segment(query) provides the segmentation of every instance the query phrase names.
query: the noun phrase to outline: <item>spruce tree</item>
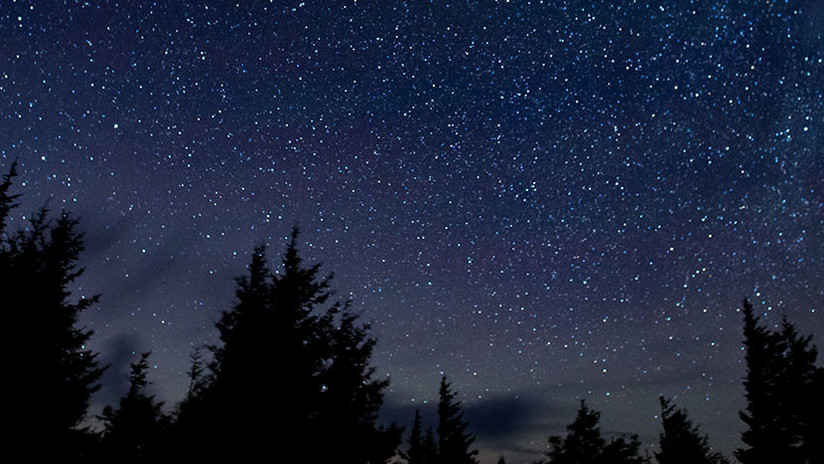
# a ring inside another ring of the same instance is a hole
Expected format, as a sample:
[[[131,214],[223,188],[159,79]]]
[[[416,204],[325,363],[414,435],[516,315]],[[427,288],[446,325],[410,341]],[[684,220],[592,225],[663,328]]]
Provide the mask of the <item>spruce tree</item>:
[[[648,458],[641,455],[641,444],[636,434],[630,434],[630,435],[613,438],[605,446],[601,455],[598,459],[598,464],[645,464],[649,462]]]
[[[588,408],[583,399],[575,419],[567,428],[566,437],[554,436],[549,437],[550,450],[546,454],[550,464],[642,464],[648,462],[646,458],[640,455],[640,443],[636,435],[614,438],[608,444],[602,436],[599,425],[600,413]]]
[[[98,366],[97,355],[86,346],[93,332],[78,326],[78,315],[97,301],[97,297],[82,297],[73,301],[70,287],[84,271],[77,263],[83,247],[82,234],[77,231],[78,221],[65,211],[55,220],[50,219],[47,209],[43,208],[33,215],[25,229],[0,234],[0,294],[3,298],[0,325],[4,330],[4,336],[0,338],[0,350],[6,354],[4,367],[5,381],[0,384],[0,395],[6,399],[4,418],[8,425],[4,437],[9,455],[15,455],[17,450],[36,461],[58,456],[81,461],[85,452],[82,445],[88,442],[88,435],[81,426],[87,412],[91,394],[99,387],[98,382],[103,370]],[[5,231],[9,213],[14,206],[17,195],[10,194],[11,182],[16,172],[14,164],[0,185],[0,230]]]
[[[430,425],[424,432],[422,421],[422,417],[419,409],[416,408],[412,427],[410,434],[407,440],[407,449],[403,456],[408,464],[435,464],[437,461],[437,442],[434,431]]]
[[[741,437],[745,447],[736,450],[735,455],[742,464],[764,464],[778,462],[803,463],[822,461],[820,434],[822,427],[820,384],[821,369],[816,367],[817,349],[812,343],[812,338],[800,336],[792,323],[783,317],[780,328],[771,330],[761,325],[747,299],[743,301],[745,358],[747,369],[744,385],[745,389],[746,409],[739,414],[746,425]]]
[[[105,425],[102,441],[105,459],[114,462],[135,463],[144,461],[151,456],[152,446],[157,446],[167,423],[167,418],[162,411],[162,402],[156,401],[154,396],[147,393],[146,389],[149,384],[147,377],[148,363],[150,352],[146,352],[141,355],[139,360],[131,364],[129,379],[129,390],[121,400],[117,409],[107,406],[102,415]]]
[[[439,390],[438,417],[438,464],[477,464],[476,456],[479,451],[470,449],[475,439],[467,430],[468,422],[464,419],[461,404],[456,398],[457,394],[451,390],[451,385],[447,380],[446,376],[442,376]]]
[[[654,454],[659,464],[726,464],[727,460],[719,453],[712,452],[706,436],[701,433],[698,427],[692,423],[685,410],[676,408],[671,400],[660,397],[662,427],[663,429],[659,436],[659,443],[660,451]]]
[[[0,237],[5,233],[6,223],[9,213],[17,206],[16,199],[20,197],[20,194],[14,194],[10,193],[11,188],[13,185],[13,180],[17,175],[17,162],[15,161],[10,167],[8,172],[4,175],[3,180],[0,184]]]
[[[405,455],[407,464],[426,464],[423,446],[423,439],[422,420],[420,410],[416,408],[413,423],[407,442],[408,446]]]
[[[583,399],[575,419],[567,428],[567,433],[565,437],[553,436],[549,438],[550,449],[547,455],[551,464],[595,464],[602,453],[605,443],[599,428],[600,413],[589,409]]]
[[[310,462],[364,463],[391,456],[399,443],[401,430],[396,427],[378,427],[376,422],[387,381],[373,379],[374,369],[369,365],[375,342],[368,334],[369,326],[359,322],[348,301],[329,302],[331,276],[321,277],[319,264],[305,266],[297,248],[298,229],[294,229],[277,273],[269,271],[265,247],[255,248],[247,275],[237,279],[236,304],[216,322],[221,342],[211,347],[213,358],[195,415],[200,420],[188,421],[191,426],[200,429],[183,435],[204,437],[215,447],[207,452],[210,459],[247,459],[292,458]],[[324,446],[317,446],[316,439],[323,436]]]
[[[438,463],[438,443],[435,432],[432,426],[428,426],[423,436],[422,449],[422,462],[426,464],[434,464]]]

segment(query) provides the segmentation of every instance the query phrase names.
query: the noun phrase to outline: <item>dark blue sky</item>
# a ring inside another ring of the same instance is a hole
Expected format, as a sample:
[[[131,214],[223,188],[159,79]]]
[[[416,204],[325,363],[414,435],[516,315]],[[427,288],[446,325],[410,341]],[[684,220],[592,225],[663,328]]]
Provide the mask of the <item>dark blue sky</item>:
[[[123,373],[137,352],[153,349],[153,385],[170,406],[182,396],[191,347],[217,340],[213,322],[233,302],[234,278],[243,272],[253,245],[269,243],[272,257],[282,250],[293,224],[301,226],[304,255],[336,275],[333,285],[341,298],[351,297],[379,340],[373,363],[392,380],[384,415],[411,424],[413,408],[435,400],[440,375],[448,375],[464,401],[487,463],[503,452],[511,463],[538,460],[548,435],[562,432],[582,398],[601,413],[604,432],[637,432],[651,446],[658,435],[658,394],[676,398],[725,453],[737,446],[742,402],[741,300],[748,296],[769,324],[786,315],[806,333],[823,333],[824,222],[824,60],[821,7],[814,1],[659,1],[653,2],[469,1],[169,2],[2,2],[0,14],[0,158],[21,161],[18,191],[26,195],[14,221],[43,204],[77,213],[87,234],[86,273],[77,294],[103,293],[99,306],[84,315],[102,359],[112,364],[97,403],[114,402],[123,389]]]

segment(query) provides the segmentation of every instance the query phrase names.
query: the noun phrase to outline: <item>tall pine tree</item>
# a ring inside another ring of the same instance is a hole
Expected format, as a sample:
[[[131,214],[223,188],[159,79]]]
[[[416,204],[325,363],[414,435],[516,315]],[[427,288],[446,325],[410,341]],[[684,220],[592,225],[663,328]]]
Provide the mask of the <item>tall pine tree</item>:
[[[0,383],[0,394],[6,401],[3,417],[9,426],[5,428],[4,442],[8,444],[6,451],[11,456],[18,450],[36,461],[58,457],[80,460],[85,451],[81,445],[87,441],[87,435],[80,427],[86,416],[91,394],[99,387],[98,382],[103,370],[98,366],[97,355],[86,346],[93,332],[78,326],[79,314],[96,302],[96,297],[72,299],[71,285],[84,271],[77,263],[83,247],[82,234],[77,231],[79,221],[65,212],[53,221],[45,208],[34,214],[26,228],[15,232],[5,231],[9,214],[17,196],[9,193],[16,166],[14,164],[0,186],[0,253],[0,294],[3,300],[0,322],[5,334],[0,338],[0,349],[5,354],[4,381]]]
[[[408,464],[435,464],[437,461],[437,443],[434,436],[434,432],[430,426],[424,433],[420,410],[416,409],[412,427],[407,442],[408,446],[404,456]]]
[[[188,413],[201,419],[186,422],[201,430],[182,435],[206,437],[213,446],[207,457],[231,459],[297,459],[310,462],[362,463],[388,459],[399,444],[401,429],[378,427],[376,423],[387,381],[373,379],[374,369],[369,365],[375,340],[368,335],[368,325],[360,324],[347,301],[330,303],[329,277],[320,277],[320,265],[305,266],[297,248],[298,232],[295,228],[276,274],[268,270],[265,247],[255,248],[247,275],[237,279],[237,301],[232,310],[224,312],[217,324],[221,343],[212,346],[213,360],[195,412]],[[317,446],[318,437],[323,437],[324,446]]]
[[[816,367],[817,349],[812,343],[812,338],[800,336],[793,325],[785,317],[779,328],[771,330],[761,325],[749,301],[745,299],[743,303],[745,360],[747,369],[744,385],[745,389],[746,409],[739,414],[747,427],[740,436],[745,446],[735,451],[736,456],[742,464],[764,464],[777,462],[798,463],[823,462],[822,449],[819,443],[822,429],[822,414],[820,392],[821,369]]]
[[[689,418],[685,410],[676,408],[671,400],[660,397],[662,427],[663,429],[659,436],[659,443],[660,451],[655,453],[656,458],[659,464],[725,464],[729,462],[719,453],[712,451],[707,438]]]
[[[147,393],[146,389],[149,384],[147,376],[150,352],[144,352],[138,360],[130,365],[129,388],[116,409],[108,406],[104,409],[102,417],[105,424],[105,430],[102,437],[103,455],[105,461],[127,463],[145,462],[152,456],[153,448],[159,444],[164,429],[169,420],[162,412],[162,402],[156,401],[154,396]]]
[[[550,449],[547,454],[550,464],[640,464],[647,463],[648,459],[640,455],[640,443],[636,435],[614,438],[608,444],[602,436],[599,425],[600,413],[587,407],[585,401],[582,400],[575,419],[567,428],[567,433],[565,437],[553,436],[549,438]]]
[[[587,408],[585,401],[582,400],[575,419],[567,428],[567,433],[565,437],[553,436],[549,438],[550,449],[547,455],[551,464],[595,464],[602,453],[605,443],[600,431],[599,423],[600,419],[600,413]]]
[[[442,376],[439,391],[439,401],[437,410],[438,416],[438,464],[477,464],[476,456],[478,451],[470,448],[476,438],[467,431],[468,422],[464,419],[461,404],[456,398],[457,394],[451,390],[451,384],[447,380],[446,376]]]

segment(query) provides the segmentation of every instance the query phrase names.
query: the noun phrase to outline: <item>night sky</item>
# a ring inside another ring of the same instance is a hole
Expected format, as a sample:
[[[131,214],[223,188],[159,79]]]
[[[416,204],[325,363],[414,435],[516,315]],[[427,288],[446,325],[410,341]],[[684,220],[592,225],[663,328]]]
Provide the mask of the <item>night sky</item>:
[[[415,406],[431,415],[441,375],[446,374],[459,394],[486,464],[503,452],[511,464],[539,459],[549,434],[561,434],[582,400],[601,413],[604,434],[635,432],[651,447],[660,429],[658,395],[673,396],[725,454],[738,446],[743,388],[741,301],[747,296],[769,325],[786,315],[806,334],[824,332],[824,7],[813,1],[398,1],[98,2],[1,0],[0,13],[0,149],[3,171],[17,158],[21,168],[15,191],[24,195],[12,228],[42,204],[79,215],[87,246],[81,261],[88,268],[74,296],[102,293],[100,304],[84,313],[83,323],[94,330],[93,347],[110,366],[94,405],[114,404],[126,388],[125,370],[141,351],[152,350],[154,389],[170,409],[186,392],[186,372],[193,347],[218,340],[213,321],[234,302],[234,278],[244,273],[253,246],[268,243],[274,267],[294,224],[301,228],[301,249],[308,262],[321,262],[340,298],[350,298],[379,341],[372,362],[390,381],[383,418],[411,425]]]

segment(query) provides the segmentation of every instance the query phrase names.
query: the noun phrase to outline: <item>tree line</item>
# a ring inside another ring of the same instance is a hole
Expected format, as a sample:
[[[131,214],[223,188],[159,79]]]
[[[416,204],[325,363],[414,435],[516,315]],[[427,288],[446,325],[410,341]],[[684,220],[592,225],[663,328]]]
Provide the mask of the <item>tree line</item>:
[[[475,440],[450,381],[441,378],[436,426],[425,427],[417,409],[408,430],[396,424],[381,425],[378,420],[388,379],[377,379],[370,361],[376,340],[346,300],[333,299],[331,289],[332,275],[323,275],[319,264],[305,264],[298,250],[299,231],[295,228],[275,270],[271,269],[265,245],[254,248],[246,274],[236,279],[236,302],[217,319],[218,341],[192,353],[186,395],[168,411],[148,390],[149,351],[130,365],[129,388],[117,404],[106,406],[98,417],[101,427],[88,426],[90,400],[106,368],[87,344],[94,333],[78,325],[79,315],[98,301],[99,296],[72,297],[71,286],[84,270],[79,261],[84,242],[75,217],[65,211],[53,218],[45,207],[38,210],[19,231],[6,230],[20,194],[12,193],[16,162],[0,181],[0,290],[2,298],[0,347],[6,360],[0,395],[5,401],[4,453],[36,461],[139,463],[155,461],[226,462],[262,461],[359,464],[398,462],[410,464],[477,464]],[[746,298],[743,303],[743,345],[747,370],[744,380],[746,407],[740,414],[744,427],[734,458],[743,464],[824,463],[824,446],[819,439],[824,431],[824,370],[816,366],[817,350],[810,336],[802,336],[786,317],[777,328],[763,325]],[[603,437],[599,426],[600,414],[582,402],[565,435],[550,436],[541,464],[725,464],[731,459],[713,451],[705,434],[671,399],[660,398],[662,429],[654,456],[644,452],[637,436]]]

